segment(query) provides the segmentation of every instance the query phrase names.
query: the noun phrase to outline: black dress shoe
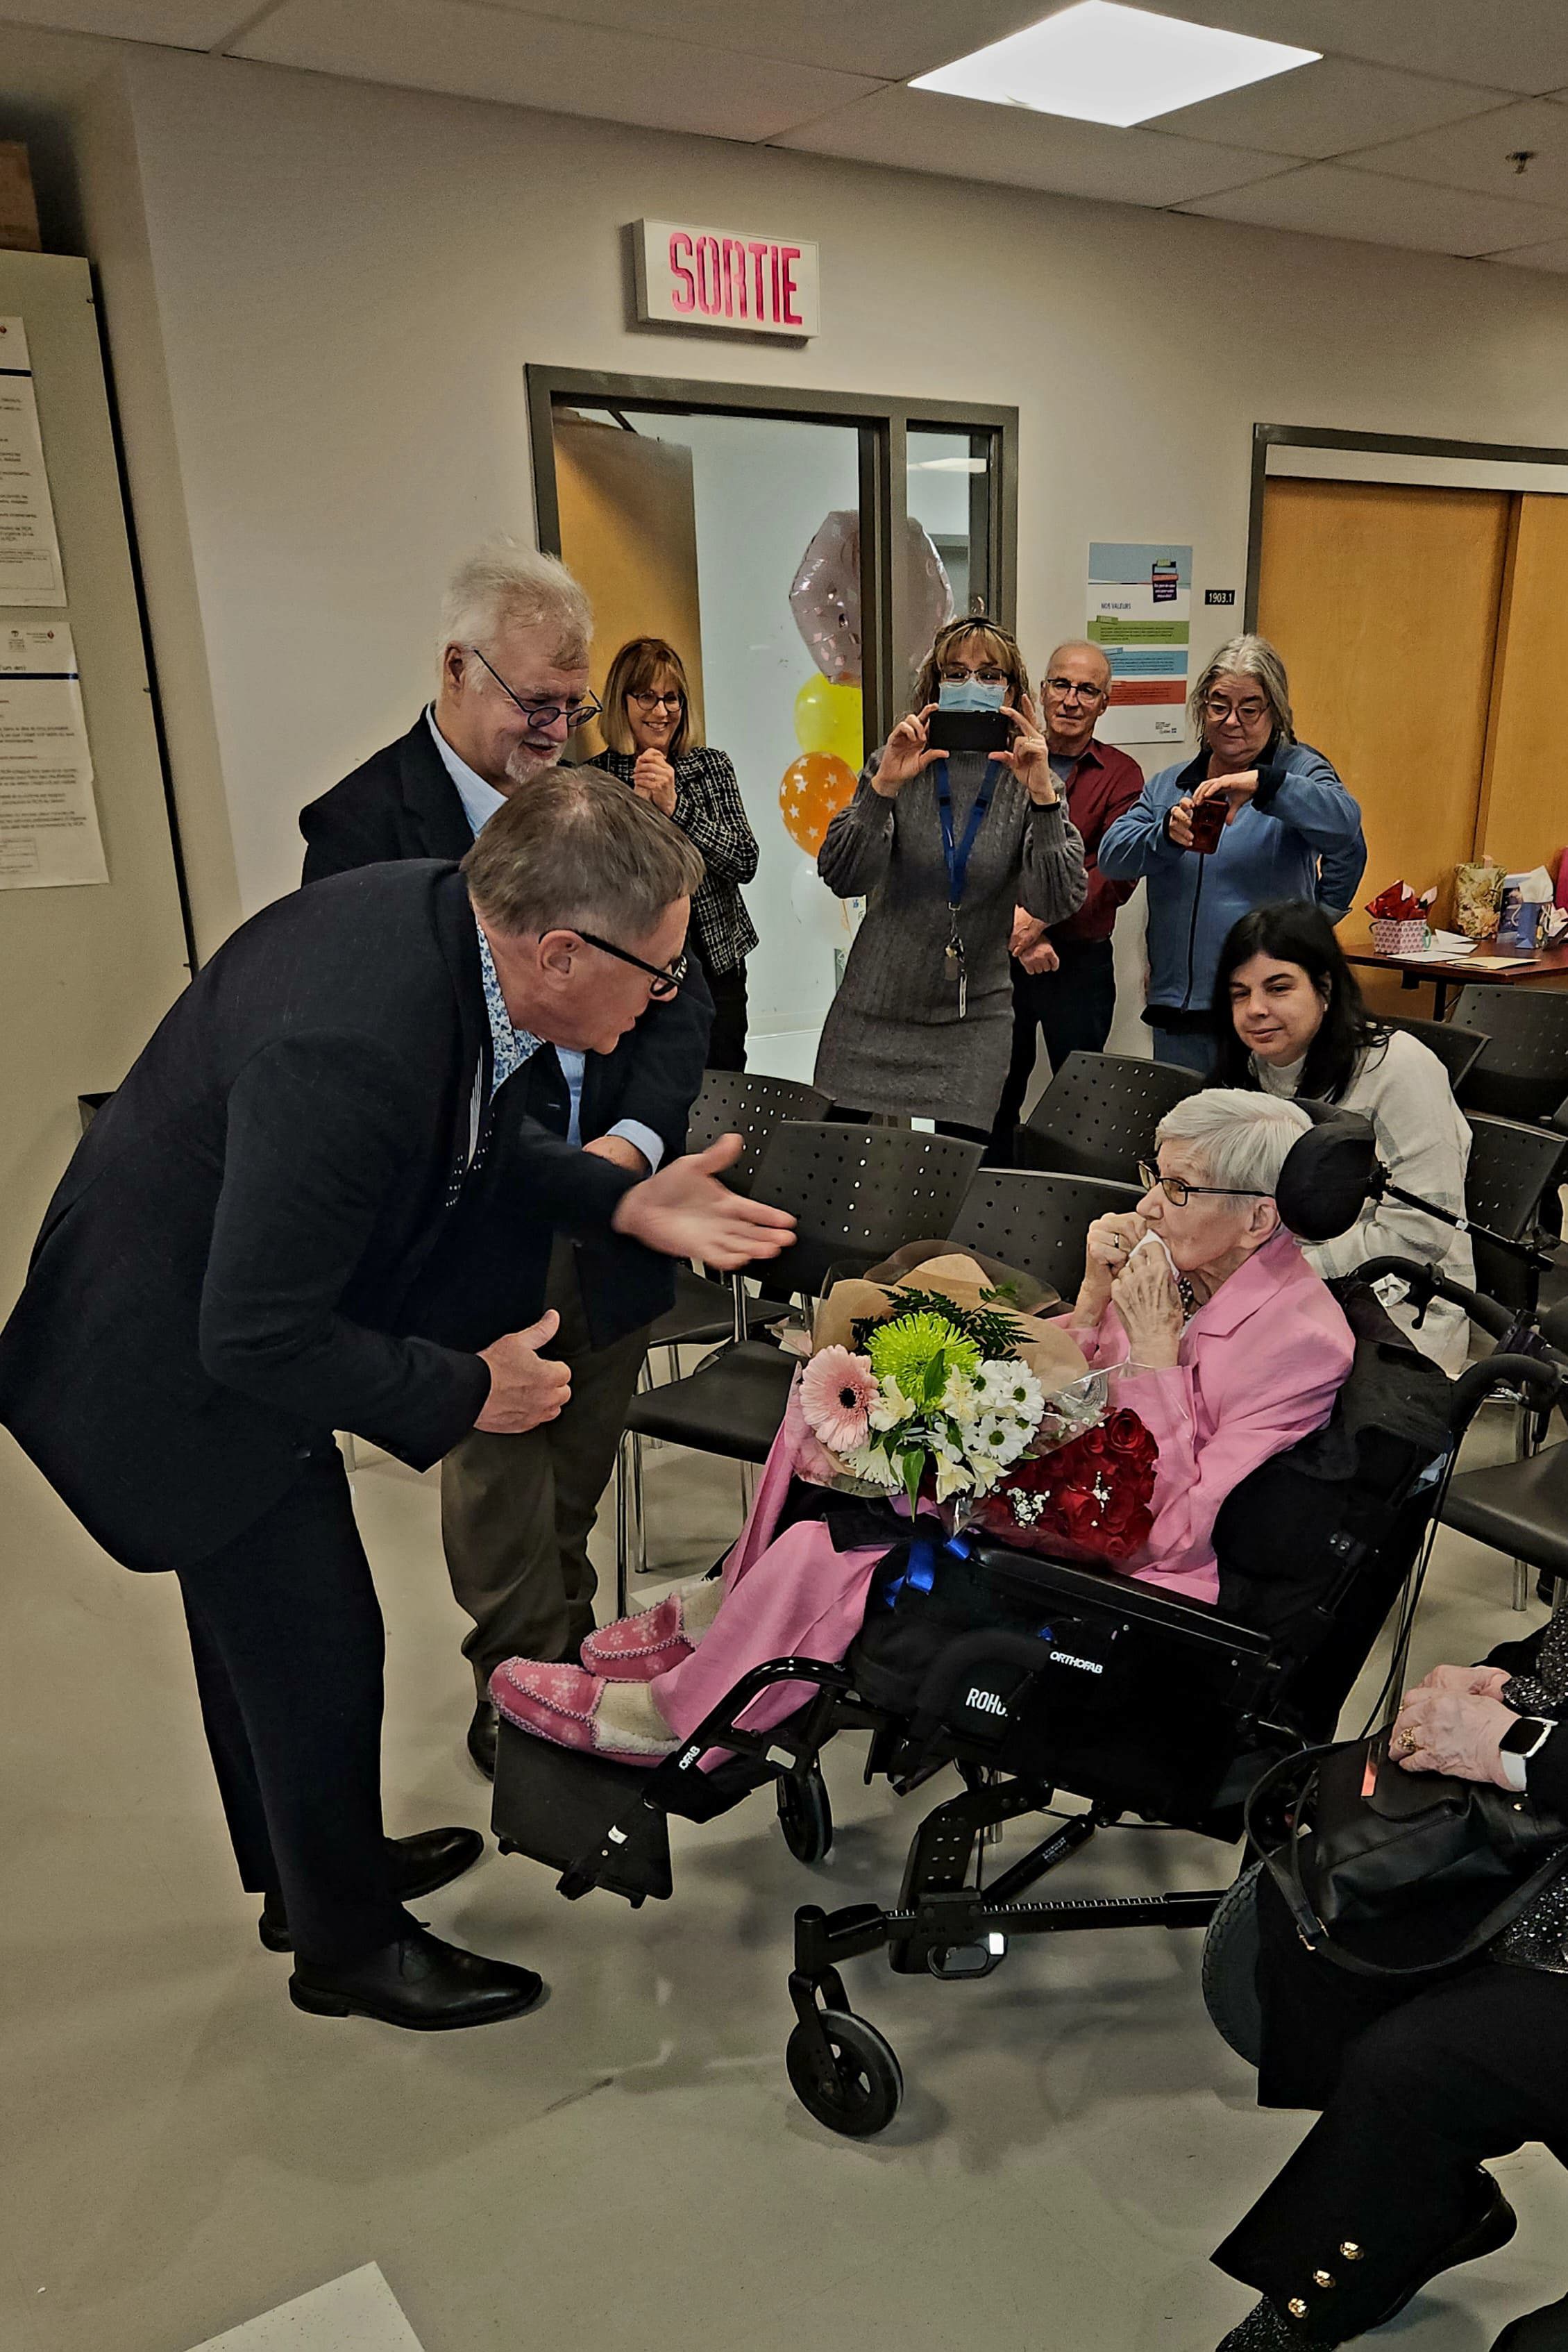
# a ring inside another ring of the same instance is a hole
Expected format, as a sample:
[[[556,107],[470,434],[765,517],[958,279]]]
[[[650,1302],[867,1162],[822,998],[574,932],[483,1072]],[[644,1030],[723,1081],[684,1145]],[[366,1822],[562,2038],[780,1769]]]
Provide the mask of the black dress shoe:
[[[388,1841],[393,1865],[393,1894],[399,1904],[410,1902],[446,1885],[468,1870],[484,1853],[484,1841],[479,1832],[465,1827],[446,1827]],[[264,1948],[276,1953],[294,1948],[284,1900],[280,1892],[266,1896],[258,1925],[258,1934]]]
[[[495,1776],[497,1737],[497,1711],[488,1699],[481,1699],[476,1705],[466,1736],[467,1750],[476,1768],[486,1780],[493,1782]]]
[[[1520,2316],[1508,2324],[1495,2340],[1491,2352],[1568,2352],[1568,2295],[1553,2304]]]
[[[1517,2217],[1496,2180],[1484,2168],[1478,2167],[1474,2203],[1469,2219],[1459,2236],[1433,2258],[1418,2277],[1367,2326],[1367,2331],[1385,2325],[1405,2308],[1422,2288],[1443,2272],[1500,2250],[1511,2241],[1518,2230]]]
[[[346,1966],[327,1966],[297,1959],[289,1982],[290,1999],[298,2009],[321,2016],[361,2015],[413,2031],[458,2030],[511,2019],[534,2007],[545,1990],[541,1978],[528,1969],[486,1958],[442,1941],[411,1920],[406,1932],[397,1940]]]

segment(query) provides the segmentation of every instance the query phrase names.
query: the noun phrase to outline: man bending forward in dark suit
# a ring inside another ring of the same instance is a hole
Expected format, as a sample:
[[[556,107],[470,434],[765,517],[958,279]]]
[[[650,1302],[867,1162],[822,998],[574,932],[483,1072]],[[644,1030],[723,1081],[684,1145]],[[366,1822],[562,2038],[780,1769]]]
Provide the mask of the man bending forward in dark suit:
[[[557,1421],[520,1435],[476,1429],[449,1453],[442,1468],[442,1534],[454,1594],[474,1624],[463,1645],[477,1686],[467,1746],[479,1769],[493,1773],[497,1719],[487,1693],[491,1673],[507,1656],[573,1661],[593,1623],[594,1575],[587,1548],[646,1350],[647,1328],[674,1300],[668,1262],[622,1252],[615,1265],[561,1239],[556,1246],[546,1298],[561,1319],[552,1351],[570,1367],[572,1400]],[[584,592],[555,559],[503,545],[476,554],[458,568],[446,595],[438,693],[409,731],[301,812],[307,883],[373,862],[434,856],[461,858],[491,816],[555,771],[570,731],[596,708],[587,694],[591,615]],[[674,1000],[654,1003],[610,1053],[540,1053],[527,1076],[533,1116],[612,1164],[643,1176],[684,1147],[690,1108],[703,1082],[712,1005],[695,970],[690,986]]]
[[[402,1904],[457,1874],[482,1848],[471,1831],[388,1842],[380,1812],[382,1623],[332,1432],[349,1430],[423,1470],[473,1429],[509,1434],[548,1423],[567,1402],[570,1372],[538,1353],[556,1327],[542,1303],[553,1232],[565,1229],[640,1265],[644,1248],[729,1267],[777,1254],[792,1221],[730,1194],[716,1176],[740,1150],[737,1137],[643,1181],[532,1120],[523,1075],[545,1045],[610,1053],[654,996],[679,992],[682,944],[700,861],[675,828],[612,781],[587,770],[555,776],[507,809],[461,869],[434,860],[367,868],[274,904],[240,929],[192,982],[79,1146],[48,1210],[22,1297],[0,1339],[0,1416],[91,1534],[128,1568],[173,1570],[184,1598],[205,1727],[244,1885],[266,1896],[264,1941],[298,1951],[290,1994],[300,2008],[424,2028],[472,2025],[518,2013],[538,1997],[537,1976],[447,1946],[416,1926]]]

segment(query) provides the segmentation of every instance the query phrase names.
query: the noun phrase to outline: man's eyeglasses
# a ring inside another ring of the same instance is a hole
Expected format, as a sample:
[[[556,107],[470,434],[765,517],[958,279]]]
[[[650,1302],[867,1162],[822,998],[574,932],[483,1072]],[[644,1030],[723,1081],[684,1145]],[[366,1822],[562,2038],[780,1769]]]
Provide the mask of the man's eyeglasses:
[[[1103,700],[1108,698],[1108,688],[1062,677],[1052,676],[1043,681],[1046,689],[1062,698],[1075,697],[1085,699]]]
[[[1183,1179],[1163,1176],[1157,1168],[1141,1160],[1137,1164],[1139,1178],[1146,1192],[1159,1187],[1172,1205],[1184,1208],[1191,1196],[1204,1194],[1231,1197],[1265,1198],[1271,1197],[1253,1188],[1229,1188],[1191,1183]]]
[[[654,693],[647,691],[632,691],[626,698],[646,713],[651,713],[654,709],[665,708],[677,712],[685,707],[685,695],[679,690],[664,693]]]
[[[531,725],[547,728],[564,716],[573,732],[600,713],[602,705],[591,695],[580,701],[570,704],[528,702],[516,693],[500,676],[477,646],[469,646],[471,651],[496,682],[522,712]]]
[[[595,935],[580,930],[577,935],[588,945],[638,970],[649,977],[651,983],[649,993],[653,1002],[665,1002],[674,998],[685,984],[688,971],[688,958],[685,953],[667,968],[654,967],[620,946]]]
[[[1252,700],[1233,706],[1221,698],[1210,697],[1204,702],[1205,716],[1219,724],[1233,718],[1247,725],[1254,724],[1267,714],[1270,706],[1261,700]]]

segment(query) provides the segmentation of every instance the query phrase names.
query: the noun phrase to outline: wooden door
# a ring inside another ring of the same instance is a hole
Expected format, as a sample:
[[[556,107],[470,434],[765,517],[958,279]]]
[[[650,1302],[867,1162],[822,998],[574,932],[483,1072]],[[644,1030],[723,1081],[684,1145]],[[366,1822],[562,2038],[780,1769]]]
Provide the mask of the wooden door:
[[[591,655],[591,684],[601,696],[609,665],[620,645],[634,635],[658,635],[675,647],[687,673],[695,740],[703,740],[703,689],[695,519],[691,451],[678,443],[557,413],[554,436],[562,559],[588,593],[594,609],[595,631]],[[585,730],[584,757],[603,747],[598,729]]]
[[[1418,891],[1438,884],[1437,919],[1448,919],[1454,866],[1472,856],[1488,734],[1489,704],[1512,501],[1507,492],[1282,478],[1266,487],[1258,627],[1279,647],[1289,671],[1298,734],[1327,755],[1362,806],[1369,858],[1362,899],[1401,877]],[[1358,908],[1345,925],[1346,936],[1365,935],[1366,919]]]
[[[1495,667],[1491,722],[1477,822],[1475,856],[1492,856],[1510,870],[1526,870],[1543,863],[1551,872],[1568,838],[1568,764],[1563,747],[1563,699],[1568,670],[1568,497],[1523,493],[1515,501],[1502,590],[1499,655]]]

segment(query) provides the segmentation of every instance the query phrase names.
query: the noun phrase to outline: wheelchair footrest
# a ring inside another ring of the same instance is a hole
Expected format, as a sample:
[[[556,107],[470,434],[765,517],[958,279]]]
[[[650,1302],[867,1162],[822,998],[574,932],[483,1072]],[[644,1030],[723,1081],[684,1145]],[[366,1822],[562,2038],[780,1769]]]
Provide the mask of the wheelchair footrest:
[[[645,1769],[555,1747],[518,1729],[503,1717],[498,1725],[492,1826],[503,1851],[516,1852],[570,1874],[576,1883],[561,1891],[580,1895],[597,1885],[639,1904],[649,1895],[666,1900],[673,1891],[666,1815],[643,1802],[651,1775]]]

